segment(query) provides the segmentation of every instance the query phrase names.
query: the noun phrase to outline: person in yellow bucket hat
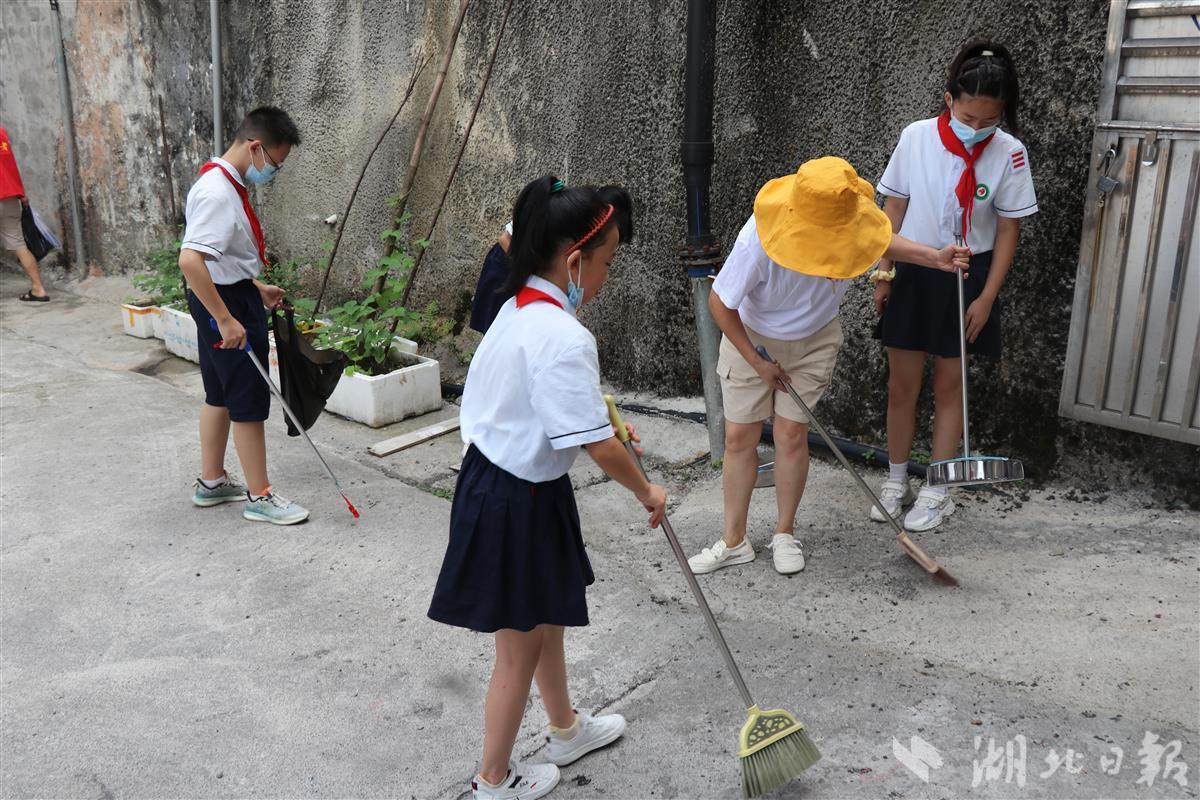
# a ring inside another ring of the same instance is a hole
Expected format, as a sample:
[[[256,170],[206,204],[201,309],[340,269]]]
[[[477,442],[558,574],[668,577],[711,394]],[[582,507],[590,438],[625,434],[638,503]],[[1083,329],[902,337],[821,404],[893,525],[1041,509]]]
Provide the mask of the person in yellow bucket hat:
[[[758,193],[752,216],[746,221],[713,285],[709,305],[722,334],[717,369],[722,388],[726,430],[723,481],[725,511],[723,537],[688,560],[694,573],[702,574],[755,560],[756,552],[747,538],[747,514],[757,471],[757,448],[764,421],[774,415],[775,469],[778,521],[770,546],[776,571],[786,575],[804,569],[803,549],[794,536],[794,518],[804,490],[809,462],[806,416],[780,384],[790,383],[810,407],[814,407],[828,386],[843,339],[837,311],[851,279],[863,274],[884,256],[948,272],[967,267],[969,251],[953,245],[937,250],[893,234],[890,221],[875,203],[875,190],[842,158],[826,157],[804,162],[796,173],[767,182]],[[761,359],[754,348],[762,344],[778,364]]]

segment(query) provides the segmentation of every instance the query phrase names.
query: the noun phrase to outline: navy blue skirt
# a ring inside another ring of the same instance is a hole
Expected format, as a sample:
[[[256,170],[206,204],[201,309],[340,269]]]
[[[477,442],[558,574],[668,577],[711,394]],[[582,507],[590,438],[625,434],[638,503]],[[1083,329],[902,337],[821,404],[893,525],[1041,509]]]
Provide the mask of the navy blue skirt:
[[[956,359],[961,357],[956,276],[951,273],[901,262],[896,264],[897,273],[884,312],[877,325],[875,335],[886,347],[925,352],[939,357]],[[988,320],[974,343],[967,343],[967,353],[995,360],[1001,357],[1001,329],[1002,301],[998,298],[994,304]],[[986,284],[992,260],[992,251],[970,256],[970,267],[964,288],[964,299],[967,307],[980,296]]]
[[[579,626],[588,625],[586,587],[595,581],[584,543],[572,486],[568,475],[543,483],[530,483],[494,465],[472,445],[462,463],[453,501],[448,545],[428,614],[435,621],[488,633],[503,629],[528,631],[540,624]]]

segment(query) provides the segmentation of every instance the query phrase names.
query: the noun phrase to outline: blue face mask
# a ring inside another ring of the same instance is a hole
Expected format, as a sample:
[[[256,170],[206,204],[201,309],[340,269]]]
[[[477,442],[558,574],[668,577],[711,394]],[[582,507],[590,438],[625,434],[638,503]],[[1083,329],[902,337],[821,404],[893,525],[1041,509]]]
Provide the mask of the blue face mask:
[[[253,164],[253,157],[245,175],[246,179],[252,183],[259,184],[269,183],[278,171],[276,167],[269,163],[264,149],[264,168],[260,169]]]
[[[993,125],[977,130],[960,121],[952,114],[950,116],[950,126],[952,130],[964,145],[971,146],[985,139],[996,131],[997,126]]]
[[[583,303],[585,290],[571,278],[568,267],[568,278],[567,297],[568,301],[574,310],[578,311]],[[582,281],[582,272],[583,260],[581,255],[579,262],[579,280]]]

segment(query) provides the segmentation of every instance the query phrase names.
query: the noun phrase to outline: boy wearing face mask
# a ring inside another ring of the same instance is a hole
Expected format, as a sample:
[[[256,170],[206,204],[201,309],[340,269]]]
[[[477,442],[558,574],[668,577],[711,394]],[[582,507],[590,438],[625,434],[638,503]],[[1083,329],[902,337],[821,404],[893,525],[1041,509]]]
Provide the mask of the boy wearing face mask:
[[[240,125],[233,145],[220,157],[206,162],[187,196],[185,229],[179,263],[187,283],[190,312],[196,322],[205,399],[200,415],[201,473],[194,486],[193,504],[203,507],[244,500],[243,518],[287,526],[307,519],[309,511],[274,492],[267,476],[264,424],[269,412],[270,390],[243,349],[247,343],[263,365],[269,358],[265,307],[275,308],[283,302],[283,289],[257,281],[266,259],[263,231],[249,200],[248,185],[270,182],[301,137],[291,117],[278,108],[262,107],[251,111]],[[225,467],[224,457],[231,428],[246,484],[231,479]]]

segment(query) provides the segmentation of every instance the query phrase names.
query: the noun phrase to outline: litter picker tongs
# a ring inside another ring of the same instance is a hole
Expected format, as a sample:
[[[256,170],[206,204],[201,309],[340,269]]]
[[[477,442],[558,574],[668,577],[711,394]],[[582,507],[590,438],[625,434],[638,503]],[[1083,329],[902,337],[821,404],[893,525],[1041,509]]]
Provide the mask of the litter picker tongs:
[[[281,392],[270,377],[269,373],[258,358],[247,340],[242,348],[249,358],[293,424],[310,446],[343,499],[348,509],[355,519],[360,518],[360,513],[346,495],[334,473],[306,431],[305,427],[292,411],[284,399]],[[219,333],[219,328],[214,318],[210,320],[210,326]],[[222,342],[218,342],[212,346],[216,349],[221,348]]]
[[[987,484],[1023,480],[1025,476],[1022,461],[1004,457],[971,455],[969,431],[968,377],[965,323],[965,282],[962,270],[956,270],[960,347],[962,419],[962,456],[955,458],[930,463],[927,470],[927,485],[948,487]],[[955,215],[954,232],[956,244],[961,247],[964,243],[962,215]]]

